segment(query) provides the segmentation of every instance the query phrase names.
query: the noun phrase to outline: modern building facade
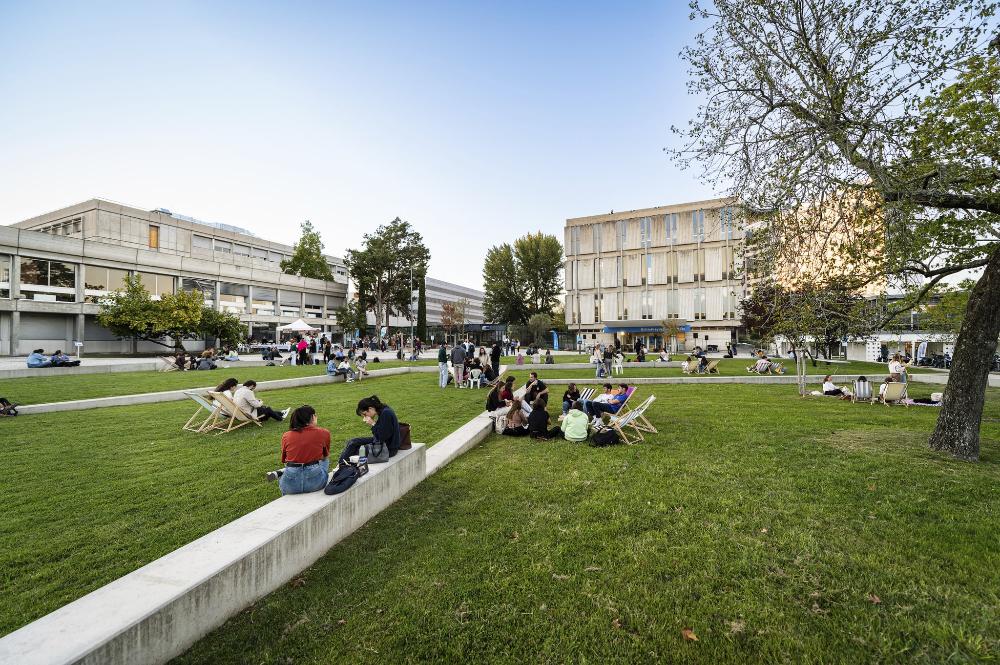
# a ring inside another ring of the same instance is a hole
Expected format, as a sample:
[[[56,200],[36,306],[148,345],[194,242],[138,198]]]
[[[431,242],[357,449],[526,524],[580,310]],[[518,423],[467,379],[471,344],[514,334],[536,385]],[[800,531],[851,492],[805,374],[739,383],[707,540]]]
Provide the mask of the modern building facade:
[[[676,345],[679,351],[699,346],[724,348],[727,342],[736,341],[740,322],[737,309],[745,288],[735,268],[743,233],[738,226],[735,200],[728,197],[710,200],[578,218],[567,219],[565,230],[566,322],[583,348],[616,340],[626,345],[639,338],[651,349]],[[664,339],[664,329],[675,331],[674,339]]]
[[[0,355],[25,355],[35,348],[72,350],[78,341],[89,352],[110,353],[131,351],[131,341],[119,339],[97,324],[98,299],[121,287],[126,275],[136,274],[154,297],[183,290],[203,292],[206,305],[237,314],[247,326],[247,336],[260,341],[275,340],[277,326],[302,318],[323,331],[336,331],[335,309],[344,304],[348,287],[347,271],[341,259],[327,255],[335,279],[330,282],[281,273],[279,262],[292,253],[292,246],[260,239],[238,227],[203,222],[162,209],[149,211],[96,198],[5,227],[0,225]],[[158,346],[143,342],[139,351],[163,350]],[[189,349],[199,349],[202,342],[184,342]]]
[[[465,300],[465,323],[463,332],[475,333],[489,332],[495,328],[484,321],[483,306],[484,292],[442,280],[427,277],[425,281],[425,291],[428,333],[432,340],[443,333],[442,322],[443,308],[445,304],[453,304]],[[410,318],[398,316],[390,316],[390,328],[405,330],[410,327]],[[375,323],[375,314],[368,312],[368,325],[374,329]],[[415,326],[416,320],[416,299],[413,308]],[[415,283],[414,292],[418,288]]]

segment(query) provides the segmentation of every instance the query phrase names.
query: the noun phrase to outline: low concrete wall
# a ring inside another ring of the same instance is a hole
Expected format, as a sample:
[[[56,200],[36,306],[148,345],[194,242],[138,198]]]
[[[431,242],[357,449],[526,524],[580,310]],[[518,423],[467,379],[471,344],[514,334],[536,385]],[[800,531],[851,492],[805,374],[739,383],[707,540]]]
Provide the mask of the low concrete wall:
[[[526,371],[552,371],[562,369],[587,369],[596,370],[596,364],[588,362],[577,362],[565,363],[558,363],[549,364],[541,363],[526,363],[522,365],[510,365],[510,370],[515,371],[523,370]],[[681,368],[681,361],[669,361],[665,362],[657,361],[639,362],[626,362],[624,365],[625,370],[632,368],[654,368],[658,367],[663,368]]]
[[[150,371],[158,369],[160,365],[159,361],[152,362],[130,363],[117,365],[113,364],[89,365],[84,364],[78,367],[46,368],[29,368],[0,370],[0,380],[20,378],[38,378],[54,376],[102,374],[125,372]]]
[[[53,665],[80,663],[99,665],[162,663],[184,652],[196,641],[253,602],[280,587],[369,520],[426,478],[426,451],[423,444],[415,444],[411,450],[402,451],[387,464],[371,465],[371,471],[344,494],[331,497],[320,492],[282,497],[0,639],[0,662],[22,665]]]
[[[454,432],[431,447],[427,454],[427,475],[432,474],[458,457],[477,445],[493,432],[493,421],[485,411],[467,423]]]

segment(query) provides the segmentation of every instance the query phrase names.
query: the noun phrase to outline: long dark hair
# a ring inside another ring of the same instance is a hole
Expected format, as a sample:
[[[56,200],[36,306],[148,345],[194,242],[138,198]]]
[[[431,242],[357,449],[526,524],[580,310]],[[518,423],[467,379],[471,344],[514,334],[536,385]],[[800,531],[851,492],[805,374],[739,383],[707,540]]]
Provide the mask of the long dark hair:
[[[238,380],[235,378],[228,378],[222,383],[216,387],[215,392],[224,392],[230,390],[238,385]]]
[[[376,395],[372,395],[372,396],[361,399],[358,403],[356,411],[356,414],[360,416],[370,408],[374,408],[379,415],[387,405],[382,403]]]
[[[312,418],[316,413],[314,408],[308,405],[304,405],[297,408],[291,413],[289,429],[292,431],[300,431],[304,428],[310,425]]]

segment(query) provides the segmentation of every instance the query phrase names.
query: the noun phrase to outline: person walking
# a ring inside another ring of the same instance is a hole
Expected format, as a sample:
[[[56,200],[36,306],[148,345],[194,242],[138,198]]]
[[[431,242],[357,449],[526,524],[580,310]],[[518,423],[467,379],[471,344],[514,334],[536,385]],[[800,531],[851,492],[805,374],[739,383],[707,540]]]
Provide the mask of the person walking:
[[[500,364],[502,355],[502,350],[499,342],[495,341],[491,348],[490,355],[491,364],[495,372],[499,373]]]
[[[439,370],[439,388],[446,388],[449,374],[448,367],[448,356],[446,343],[443,342],[439,344],[438,356]]]
[[[457,388],[463,388],[464,369],[466,357],[465,348],[461,343],[457,343],[453,348],[451,352],[451,359],[454,371],[454,377]]]

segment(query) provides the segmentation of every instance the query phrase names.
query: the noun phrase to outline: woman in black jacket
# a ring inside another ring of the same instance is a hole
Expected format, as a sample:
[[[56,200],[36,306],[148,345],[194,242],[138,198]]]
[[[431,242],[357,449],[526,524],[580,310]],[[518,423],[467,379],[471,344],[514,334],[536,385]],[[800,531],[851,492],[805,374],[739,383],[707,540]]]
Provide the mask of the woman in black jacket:
[[[368,447],[377,442],[388,446],[390,457],[395,456],[400,448],[400,433],[398,417],[390,407],[382,403],[375,394],[359,401],[356,412],[371,427],[372,437],[356,437],[348,441],[344,450],[340,457],[340,462],[344,464],[350,456],[358,454],[361,445]]]
[[[538,397],[532,405],[532,410],[527,419],[529,435],[535,439],[542,439],[546,440],[560,437],[562,433],[561,429],[557,427],[549,429],[549,421],[550,417],[547,411],[545,401]]]
[[[565,415],[572,406],[572,404],[580,399],[580,392],[575,383],[570,383],[564,393],[562,403],[562,414]]]

